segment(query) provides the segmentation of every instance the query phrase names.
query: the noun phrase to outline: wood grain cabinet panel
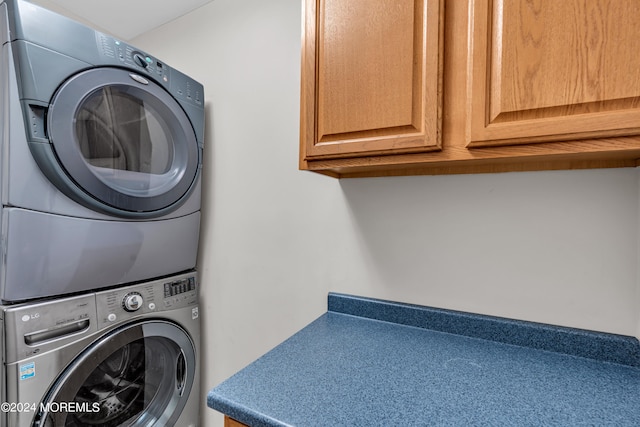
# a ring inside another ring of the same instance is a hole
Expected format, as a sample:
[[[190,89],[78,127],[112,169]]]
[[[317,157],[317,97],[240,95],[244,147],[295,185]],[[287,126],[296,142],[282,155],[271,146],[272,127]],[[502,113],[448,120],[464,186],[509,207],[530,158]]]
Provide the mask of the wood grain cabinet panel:
[[[300,168],[338,177],[464,173],[638,166],[640,149],[640,0],[303,0],[304,10],[302,50]]]
[[[224,427],[250,427],[233,419],[227,416],[225,416],[224,421]]]
[[[442,8],[440,0],[305,0],[305,26],[303,48],[301,118],[301,139],[302,161],[313,158],[334,158],[358,156],[364,154],[418,152],[440,149],[442,54]]]
[[[468,145],[472,147],[632,135],[640,134],[640,54],[640,4],[634,0],[472,0],[472,46],[471,125],[468,136]]]

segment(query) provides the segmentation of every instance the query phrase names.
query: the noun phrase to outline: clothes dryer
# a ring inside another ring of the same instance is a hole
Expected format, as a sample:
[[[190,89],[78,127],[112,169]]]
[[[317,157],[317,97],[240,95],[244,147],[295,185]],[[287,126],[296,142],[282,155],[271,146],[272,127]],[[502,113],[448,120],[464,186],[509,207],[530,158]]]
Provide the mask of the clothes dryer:
[[[184,274],[142,284],[88,294],[0,307],[0,337],[4,333],[0,348],[5,356],[2,367],[3,387],[3,409],[0,413],[0,427],[73,427],[102,426],[160,427],[171,426],[195,427],[199,425],[200,405],[200,329],[198,307],[198,286],[195,274]]]
[[[155,57],[122,41],[23,0],[0,1],[0,186],[1,209],[0,299],[7,303],[110,287],[186,271],[195,267],[200,223],[200,183],[204,120],[204,97],[202,85]]]

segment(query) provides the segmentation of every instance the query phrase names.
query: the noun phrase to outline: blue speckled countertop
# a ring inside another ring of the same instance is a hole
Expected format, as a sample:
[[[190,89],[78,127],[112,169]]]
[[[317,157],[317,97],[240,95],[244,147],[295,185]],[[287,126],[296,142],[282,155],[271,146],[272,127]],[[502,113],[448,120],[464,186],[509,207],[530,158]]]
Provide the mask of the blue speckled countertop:
[[[209,392],[208,406],[252,427],[271,426],[533,426],[640,426],[640,343],[633,337],[606,334],[336,294],[330,294],[328,312],[268,353]]]

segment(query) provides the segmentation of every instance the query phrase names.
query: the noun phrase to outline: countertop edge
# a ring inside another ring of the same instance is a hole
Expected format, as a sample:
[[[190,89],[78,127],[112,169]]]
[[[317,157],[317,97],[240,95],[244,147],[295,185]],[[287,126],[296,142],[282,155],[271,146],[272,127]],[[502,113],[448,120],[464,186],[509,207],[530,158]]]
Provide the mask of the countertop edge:
[[[226,398],[212,391],[210,391],[207,396],[207,406],[241,423],[255,427],[291,427],[289,424],[283,423],[240,404]]]

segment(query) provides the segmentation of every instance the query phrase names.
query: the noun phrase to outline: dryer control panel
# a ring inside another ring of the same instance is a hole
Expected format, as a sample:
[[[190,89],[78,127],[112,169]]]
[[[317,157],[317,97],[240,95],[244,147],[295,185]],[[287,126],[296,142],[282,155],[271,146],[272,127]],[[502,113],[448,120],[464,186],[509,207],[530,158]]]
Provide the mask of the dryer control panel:
[[[96,297],[98,328],[106,327],[139,315],[178,309],[198,304],[197,282],[194,274],[190,273],[164,280],[158,280],[96,293]]]
[[[96,40],[99,52],[102,57],[103,61],[127,67],[138,71],[145,76],[152,78],[165,87],[175,97],[180,101],[200,108],[204,108],[204,95],[203,86],[194,80],[147,53],[120,40],[114,38],[109,35],[96,31]]]

